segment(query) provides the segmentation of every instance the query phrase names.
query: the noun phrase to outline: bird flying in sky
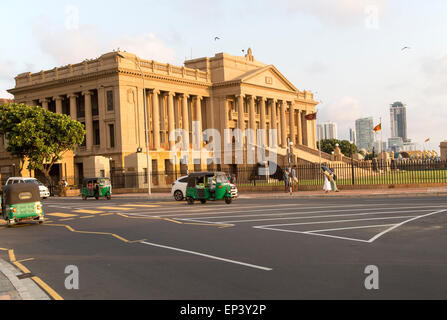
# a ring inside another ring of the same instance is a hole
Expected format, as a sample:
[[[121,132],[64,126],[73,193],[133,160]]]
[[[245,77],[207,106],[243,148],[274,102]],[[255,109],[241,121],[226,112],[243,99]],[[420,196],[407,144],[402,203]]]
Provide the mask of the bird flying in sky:
[[[215,37],[214,40],[216,41],[221,39],[219,37]]]
[[[406,46],[402,48],[401,51],[403,51],[407,49],[412,49],[410,47]]]

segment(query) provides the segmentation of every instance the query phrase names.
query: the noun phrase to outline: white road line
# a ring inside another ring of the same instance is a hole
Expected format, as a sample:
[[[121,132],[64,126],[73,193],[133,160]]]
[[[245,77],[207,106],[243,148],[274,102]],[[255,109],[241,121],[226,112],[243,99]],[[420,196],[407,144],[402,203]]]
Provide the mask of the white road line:
[[[260,217],[269,216],[267,217],[276,216],[301,215],[309,214],[322,213],[328,213],[345,212],[356,211],[360,209],[341,209],[339,210],[325,210],[302,212],[298,211],[285,213],[274,213],[247,215],[218,216],[204,217],[194,217],[186,219],[178,219],[181,220],[193,220],[197,218],[200,219],[210,219],[233,218],[256,217]],[[362,211],[371,211],[373,212],[364,214],[370,214],[393,213],[400,213],[426,211],[431,211],[434,209],[421,209],[409,211],[403,211],[409,209],[415,209],[414,205],[413,207],[408,207],[398,208],[399,210],[384,212],[375,212],[384,209],[390,209],[388,208],[377,208],[365,209]],[[247,221],[253,221],[251,220],[237,220],[242,222]],[[282,219],[280,218],[272,218],[275,219]],[[268,220],[273,220],[271,219],[265,219]],[[360,215],[364,213],[359,213]],[[283,219],[288,219],[287,217]]]
[[[206,254],[201,253],[183,249],[167,246],[146,242],[144,241],[139,243],[162,248],[191,254],[200,256],[208,258],[222,261],[226,262],[245,266],[262,270],[267,271],[271,271],[274,269],[261,266],[246,263],[238,261],[223,258]]]
[[[369,241],[360,239],[353,238],[336,236],[320,234],[306,233],[306,232],[290,230],[285,229],[271,228],[258,227],[254,227],[254,228],[266,230],[278,231],[282,232],[295,233],[309,235],[325,236],[326,237],[336,238],[346,240],[356,241],[359,242],[363,242],[367,243]]]
[[[358,219],[338,220],[323,221],[313,222],[291,223],[287,224],[276,224],[272,225],[254,226],[254,228],[265,227],[269,227],[290,226],[304,225],[323,224],[330,224],[335,223],[354,222],[361,221],[382,220],[396,219],[411,218],[415,218],[415,216],[399,216],[397,217],[384,217],[376,218]],[[313,230],[308,230],[311,231]]]
[[[379,225],[375,225],[361,226],[352,227],[336,228],[328,229],[314,230],[303,232],[304,233],[309,233],[326,232],[333,231],[346,230],[357,229],[372,228],[389,226],[393,226],[396,224],[383,224]]]
[[[430,216],[436,214],[440,213],[445,212],[447,211],[447,209],[443,210],[441,210],[424,215],[412,218],[402,222],[378,234],[369,240],[371,243],[379,238],[385,234],[407,223],[418,219]]]
[[[361,213],[350,214],[334,215],[312,216],[298,216],[300,217],[294,216],[284,217],[282,218],[280,217],[264,219],[239,220],[225,221],[213,221],[215,222],[210,221],[194,219],[175,219],[181,221],[185,221],[205,223],[213,223],[232,224],[237,223],[258,222],[267,221],[290,220],[313,219],[321,218],[344,217],[344,216],[348,217],[351,216],[353,217],[369,215],[390,214],[400,214],[398,213],[406,214],[414,212],[415,213],[427,211],[433,211],[431,210],[415,210],[411,211],[397,212],[393,211],[383,212]],[[298,215],[300,214],[295,214]],[[407,216],[402,216],[405,217]]]
[[[203,217],[196,217],[203,219],[210,218],[208,219],[220,218],[222,217],[217,216],[224,213],[235,213],[264,212],[267,210],[271,211],[290,210],[322,209],[329,209],[335,206],[307,207],[298,207],[294,204],[292,208],[275,208],[283,205],[277,205],[272,208],[268,210],[269,206],[259,206],[264,209],[246,210],[239,210],[219,211],[212,213],[213,217],[206,217],[206,216],[211,214],[208,212],[203,212],[205,209],[191,213],[179,214],[179,209],[172,211],[163,210],[162,208],[158,208],[153,210],[147,211],[139,211],[138,214],[131,214],[137,216],[149,216],[144,213],[164,212],[163,213],[175,212],[178,214],[160,214],[153,217],[171,217],[178,218],[186,216],[201,216],[206,215]],[[437,208],[445,208],[447,204],[442,206],[417,206],[407,207],[412,209],[417,208],[430,208],[428,207]],[[363,210],[372,210],[389,209],[394,207],[387,205],[383,207],[379,207]],[[339,210],[329,210],[326,212],[349,211],[353,211],[354,209],[343,209]],[[343,206],[346,207],[372,206],[369,204],[367,205],[361,205]],[[213,208],[205,211],[215,211],[217,208]],[[237,209],[242,209],[245,207],[239,207],[238,205]],[[258,206],[248,207],[246,208],[253,208]],[[253,216],[259,216],[258,214]],[[190,219],[197,218],[194,217]]]

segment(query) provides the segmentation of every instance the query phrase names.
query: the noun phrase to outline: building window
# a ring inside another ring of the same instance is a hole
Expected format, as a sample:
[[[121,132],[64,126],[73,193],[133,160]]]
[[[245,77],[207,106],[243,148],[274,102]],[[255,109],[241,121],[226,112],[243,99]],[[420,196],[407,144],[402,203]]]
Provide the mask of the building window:
[[[84,136],[84,139],[81,145],[83,147],[87,146],[86,145],[86,133]],[[85,122],[81,122],[81,125],[82,123],[84,130],[85,128]]]
[[[77,117],[78,118],[85,118],[85,96],[84,96],[81,94],[79,94],[77,99],[76,99]]]
[[[110,144],[110,148],[114,148],[115,146],[115,139],[114,124],[109,124],[109,132]]]
[[[248,113],[248,104],[244,99],[243,103],[244,107],[244,113]]]
[[[100,170],[100,178],[104,178],[105,176],[105,170]]]
[[[49,99],[48,106],[48,110],[54,113],[56,113],[56,103],[53,99]]]
[[[93,135],[94,139],[93,144],[96,145],[100,145],[100,136],[99,121],[97,120],[95,121],[93,121]]]
[[[106,94],[107,95],[106,100],[107,98],[107,111],[113,111],[114,109],[114,103],[113,94],[113,90],[108,90]]]
[[[91,98],[92,116],[97,116],[99,114],[98,97],[98,91],[96,90],[94,90],[92,95]]]

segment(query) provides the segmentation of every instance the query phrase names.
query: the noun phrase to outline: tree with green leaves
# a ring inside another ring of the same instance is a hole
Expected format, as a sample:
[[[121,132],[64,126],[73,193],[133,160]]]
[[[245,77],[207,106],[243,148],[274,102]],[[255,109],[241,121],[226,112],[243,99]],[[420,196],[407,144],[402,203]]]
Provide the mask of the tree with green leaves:
[[[85,134],[84,126],[80,122],[73,120],[67,115],[53,113],[40,107],[28,106],[24,104],[15,104],[13,103],[0,106],[0,135],[5,135],[7,140],[7,151],[20,159],[19,174],[23,168],[26,159],[28,163],[27,169],[32,170],[41,170],[50,183],[51,179],[49,173],[54,164],[62,159],[63,155],[69,151],[74,151],[77,146],[82,144]]]
[[[348,140],[328,139],[324,139],[322,140],[317,142],[317,147],[319,147],[320,142],[321,144],[321,151],[330,154],[334,151],[337,144],[338,144],[341,151],[343,155],[347,157],[351,157],[351,144]],[[357,151],[357,147],[354,143],[352,146],[352,152],[354,155]]]

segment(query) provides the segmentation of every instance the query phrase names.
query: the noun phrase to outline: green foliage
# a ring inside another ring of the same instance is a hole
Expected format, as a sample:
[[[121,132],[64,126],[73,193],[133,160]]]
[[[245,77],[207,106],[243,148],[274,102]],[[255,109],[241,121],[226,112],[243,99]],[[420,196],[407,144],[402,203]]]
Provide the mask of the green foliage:
[[[25,157],[29,163],[27,168],[30,170],[40,169],[49,179],[49,172],[54,163],[62,159],[63,154],[68,151],[72,151],[83,142],[85,134],[84,126],[79,122],[73,120],[68,116],[51,112],[40,107],[28,106],[24,104],[7,104],[0,107],[0,134],[5,134],[8,140],[7,151],[21,159],[22,167]]]
[[[330,154],[335,150],[336,144],[339,144],[340,149],[342,153],[343,154],[348,157],[352,156],[351,155],[351,146],[350,142],[346,140],[330,139],[323,139],[325,140],[321,140],[321,151]],[[353,143],[352,148],[353,153],[357,153],[357,146]],[[319,142],[317,142],[317,147],[319,147]]]

